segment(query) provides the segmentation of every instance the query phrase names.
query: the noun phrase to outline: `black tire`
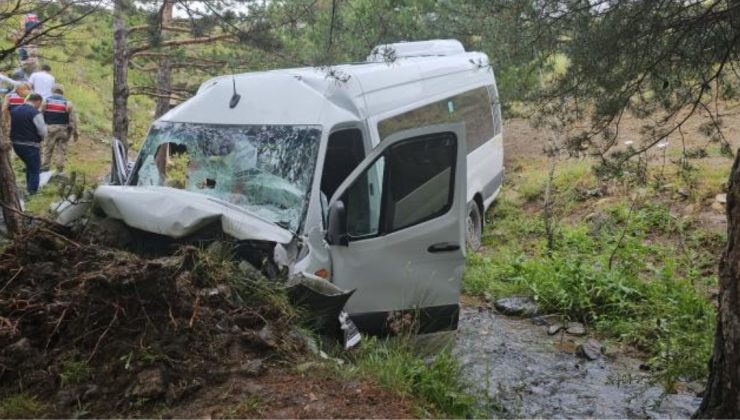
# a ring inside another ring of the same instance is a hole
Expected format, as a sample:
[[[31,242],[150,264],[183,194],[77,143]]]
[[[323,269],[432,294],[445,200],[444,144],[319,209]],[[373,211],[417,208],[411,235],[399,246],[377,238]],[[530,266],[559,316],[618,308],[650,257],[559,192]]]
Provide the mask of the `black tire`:
[[[475,251],[479,250],[481,246],[483,225],[483,219],[478,203],[474,202],[470,204],[466,221],[467,229],[467,245],[470,250]]]

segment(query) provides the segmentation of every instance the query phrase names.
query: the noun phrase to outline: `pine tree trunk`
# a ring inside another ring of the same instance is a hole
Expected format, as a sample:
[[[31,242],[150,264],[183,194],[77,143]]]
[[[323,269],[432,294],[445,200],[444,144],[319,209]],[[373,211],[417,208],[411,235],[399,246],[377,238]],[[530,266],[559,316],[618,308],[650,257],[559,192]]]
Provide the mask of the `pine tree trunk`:
[[[710,362],[710,374],[705,394],[701,406],[694,415],[695,418],[740,418],[740,289],[738,281],[740,274],[740,150],[738,150],[730,176],[726,210],[728,223],[727,242],[719,267],[719,303],[717,325],[715,335],[713,356]]]
[[[12,237],[21,232],[22,224],[22,219],[19,212],[21,208],[18,198],[15,175],[12,168],[10,160],[10,142],[5,136],[2,127],[0,127],[0,201],[5,205],[1,206],[6,227],[9,236]],[[6,206],[10,207],[10,209],[6,208]]]
[[[126,26],[126,10],[128,6],[127,0],[115,0],[114,5],[114,29],[113,52],[113,112],[112,127],[113,137],[121,141],[128,152],[128,113],[127,106],[129,94],[127,77],[129,64],[128,37],[128,30]]]
[[[170,110],[171,83],[172,63],[170,56],[164,56],[160,59],[155,82],[159,94],[164,96],[159,96],[157,99],[155,114],[155,118],[158,118]],[[164,41],[168,39],[166,27],[168,27],[172,24],[173,16],[173,10],[174,0],[164,0],[161,11],[160,30],[161,40]]]

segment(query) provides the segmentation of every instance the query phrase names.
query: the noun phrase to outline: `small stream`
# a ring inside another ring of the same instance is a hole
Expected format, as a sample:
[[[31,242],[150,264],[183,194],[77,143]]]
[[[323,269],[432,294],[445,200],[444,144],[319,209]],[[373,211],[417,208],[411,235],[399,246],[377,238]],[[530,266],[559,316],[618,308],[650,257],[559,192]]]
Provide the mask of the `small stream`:
[[[511,318],[483,309],[464,307],[461,311],[457,342],[454,352],[459,359],[465,376],[482,387],[496,404],[500,405],[506,416],[531,418],[535,417],[556,418],[588,417],[607,418],[689,418],[702,401],[693,394],[665,394],[660,386],[650,384],[648,375],[639,369],[640,360],[621,355],[605,357],[592,361],[576,356],[574,340],[579,342],[585,339],[559,335],[547,336],[546,327],[534,325],[530,320]],[[502,415],[498,411],[491,416]]]

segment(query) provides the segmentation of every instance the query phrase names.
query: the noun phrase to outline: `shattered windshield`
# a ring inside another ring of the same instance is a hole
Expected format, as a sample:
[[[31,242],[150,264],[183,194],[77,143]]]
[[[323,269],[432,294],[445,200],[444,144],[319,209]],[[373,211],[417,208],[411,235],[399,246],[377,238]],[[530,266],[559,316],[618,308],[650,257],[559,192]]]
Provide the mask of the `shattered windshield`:
[[[165,122],[156,122],[153,126],[139,156],[130,184],[142,186],[164,186],[191,191],[215,197],[241,207],[254,214],[294,232],[298,230],[306,207],[320,141],[321,129],[317,126],[275,125],[254,125],[236,126]]]

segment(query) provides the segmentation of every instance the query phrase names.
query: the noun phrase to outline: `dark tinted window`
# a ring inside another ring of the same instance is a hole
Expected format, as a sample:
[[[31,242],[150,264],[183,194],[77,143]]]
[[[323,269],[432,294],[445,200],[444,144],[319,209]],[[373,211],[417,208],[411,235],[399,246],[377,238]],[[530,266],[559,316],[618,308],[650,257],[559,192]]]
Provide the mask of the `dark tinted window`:
[[[447,213],[452,205],[454,197],[454,168],[457,151],[456,139],[452,132],[414,138],[402,141],[390,148],[369,167],[342,196],[347,212],[347,230],[350,238],[356,239],[388,233],[421,223]]]
[[[349,129],[332,133],[329,137],[322,175],[321,184],[321,191],[330,199],[338,187],[364,158],[364,149],[361,130],[357,129]]]
[[[466,128],[468,152],[472,152],[494,136],[494,121],[489,90],[485,87],[481,87],[421,107],[389,118],[382,121],[378,124],[378,130],[381,141],[396,132],[412,128],[439,124],[464,122]]]
[[[450,133],[418,138],[400,143],[390,149],[389,160],[390,179],[389,188],[390,195],[389,214],[390,231],[395,231],[424,221],[446,213],[452,205],[454,185],[454,167],[456,156],[456,145],[454,135]]]
[[[381,156],[356,180],[343,196],[346,208],[348,233],[350,237],[356,238],[378,235],[380,227],[380,219],[383,191],[382,187],[385,169],[385,158]]]

